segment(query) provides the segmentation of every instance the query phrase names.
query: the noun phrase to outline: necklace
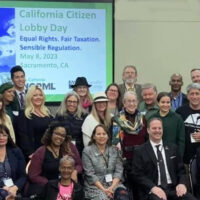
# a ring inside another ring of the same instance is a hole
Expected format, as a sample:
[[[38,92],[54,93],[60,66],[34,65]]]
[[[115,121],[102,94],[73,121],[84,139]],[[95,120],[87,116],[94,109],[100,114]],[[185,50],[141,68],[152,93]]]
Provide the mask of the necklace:
[[[58,158],[59,156],[59,150],[61,149],[55,150],[56,149],[51,146],[49,146],[49,150],[51,151],[55,158]]]

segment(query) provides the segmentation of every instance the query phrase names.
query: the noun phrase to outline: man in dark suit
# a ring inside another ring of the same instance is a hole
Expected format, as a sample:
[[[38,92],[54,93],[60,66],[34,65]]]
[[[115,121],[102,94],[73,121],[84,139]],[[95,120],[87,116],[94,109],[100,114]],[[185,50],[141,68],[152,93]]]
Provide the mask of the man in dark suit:
[[[171,104],[172,108],[174,111],[178,109],[180,107],[184,105],[187,105],[189,102],[186,95],[183,93],[182,93],[181,89],[183,84],[182,75],[180,74],[173,74],[170,79],[169,84],[171,86],[171,90],[169,94],[171,97]]]
[[[128,91],[133,91],[137,94],[137,98],[140,103],[142,101],[141,90],[141,86],[140,84],[136,84],[137,78],[137,70],[135,66],[131,65],[128,65],[124,67],[122,77],[123,83],[118,85],[119,87],[120,92],[121,96],[121,103],[125,92]]]
[[[149,141],[135,149],[134,153],[133,162],[133,168],[132,173],[134,182],[137,183],[138,189],[139,190],[138,195],[141,200],[189,200],[196,200],[191,194],[187,192],[186,183],[186,174],[183,162],[177,152],[177,149],[175,145],[166,145],[162,143],[163,128],[162,121],[157,118],[152,118],[149,122],[147,130],[149,134]]]
[[[17,65],[18,66],[14,66],[11,70],[10,72],[11,74],[11,78],[14,85],[15,91],[15,98],[14,100],[18,106],[19,110],[23,110],[25,107],[25,97],[26,91],[25,84],[26,80],[25,77],[25,73],[22,67]]]

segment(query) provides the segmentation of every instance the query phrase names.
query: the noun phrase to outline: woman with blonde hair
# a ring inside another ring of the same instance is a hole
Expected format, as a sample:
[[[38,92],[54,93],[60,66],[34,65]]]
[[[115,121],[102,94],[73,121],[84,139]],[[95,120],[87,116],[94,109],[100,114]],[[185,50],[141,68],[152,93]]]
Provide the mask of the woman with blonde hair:
[[[78,150],[80,155],[82,155],[83,145],[83,141],[82,136],[83,134],[81,129],[84,119],[85,121],[86,115],[86,114],[83,110],[80,104],[80,100],[79,96],[76,92],[72,91],[72,92],[67,93],[66,97],[65,97],[60,106],[57,113],[55,119],[63,123],[68,133],[68,134],[71,138],[73,143],[74,143]]]
[[[2,124],[6,126],[9,130],[11,137],[14,143],[15,143],[16,139],[15,141],[15,135],[13,127],[12,122],[8,114],[6,114],[5,108],[5,104],[3,98],[3,97],[0,93],[0,124]]]
[[[105,93],[103,92],[99,92],[95,94],[94,95],[93,103],[92,105],[92,109],[91,113],[87,116],[82,126],[83,138],[84,146],[87,146],[91,138],[92,133],[94,129],[98,124],[102,124],[109,129],[110,129],[111,121],[111,115],[110,111],[108,107],[108,99]]]
[[[39,87],[35,85],[32,85],[28,90],[25,101],[25,110],[20,112],[19,116],[16,120],[16,124],[15,128],[17,137],[17,143],[22,150],[26,157],[26,159],[39,147],[41,146],[41,139],[44,133],[52,119],[52,117],[49,110],[48,109],[44,104],[45,104],[45,96],[43,90]]]

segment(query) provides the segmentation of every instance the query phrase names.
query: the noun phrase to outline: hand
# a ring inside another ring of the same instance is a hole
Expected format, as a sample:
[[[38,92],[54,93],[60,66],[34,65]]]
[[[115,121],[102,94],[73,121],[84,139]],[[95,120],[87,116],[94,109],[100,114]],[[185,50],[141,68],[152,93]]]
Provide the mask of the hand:
[[[151,192],[160,198],[164,200],[167,200],[167,197],[165,193],[160,187],[154,186],[151,190]]]
[[[7,200],[14,200],[15,198],[16,197],[11,194],[9,195],[4,199]]]
[[[114,190],[113,192],[113,187],[111,186],[107,188],[108,194],[109,192],[109,197],[112,198],[113,198]]]
[[[105,189],[105,187],[103,190],[109,198],[113,198],[113,190],[112,192],[110,188]]]
[[[33,153],[29,155],[28,158],[31,159],[33,155]]]
[[[75,170],[74,170],[71,175],[71,179],[75,182],[77,183],[78,181],[77,175],[77,171]]]
[[[195,131],[192,135],[193,138],[198,142],[200,142],[200,131],[196,132]]]
[[[176,187],[176,193],[178,197],[181,197],[186,194],[187,190],[186,186],[183,184],[178,184]]]
[[[119,152],[120,151],[122,150],[120,142],[115,146],[118,148]]]

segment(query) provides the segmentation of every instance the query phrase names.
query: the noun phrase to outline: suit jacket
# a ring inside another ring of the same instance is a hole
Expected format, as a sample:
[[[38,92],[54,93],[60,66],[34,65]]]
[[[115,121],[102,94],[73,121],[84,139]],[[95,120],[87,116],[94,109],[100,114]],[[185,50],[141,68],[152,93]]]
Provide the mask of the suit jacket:
[[[139,84],[134,84],[135,91],[137,95],[138,101],[139,102],[143,101],[142,100],[141,91],[141,85]],[[122,103],[122,101],[125,91],[126,93],[126,88],[125,83],[120,84],[117,86],[119,86],[120,94],[121,94],[120,103]]]
[[[140,199],[145,199],[145,196],[148,196],[149,193],[154,186],[157,186],[158,182],[158,177],[157,160],[154,152],[150,142],[149,141],[135,149],[133,161],[132,171],[132,175],[133,181],[137,183],[138,185],[140,195],[142,198]],[[174,187],[179,184],[186,184],[185,168],[181,158],[178,156],[176,145],[164,145],[167,165],[170,176]]]
[[[11,169],[11,177],[14,183],[19,189],[21,192],[26,182],[27,177],[26,174],[25,169],[26,165],[24,157],[21,150],[17,147],[16,148],[8,147],[7,146],[6,152],[7,150],[7,155],[8,159]]]

